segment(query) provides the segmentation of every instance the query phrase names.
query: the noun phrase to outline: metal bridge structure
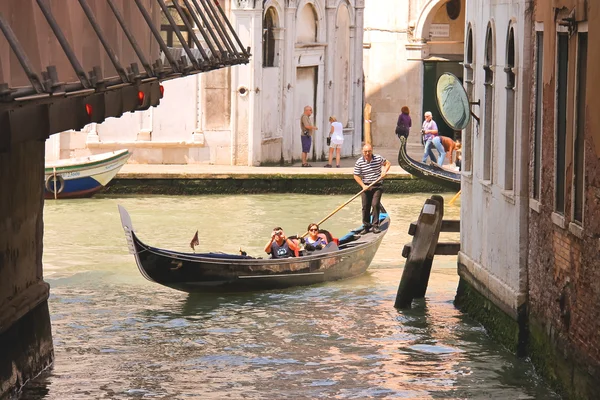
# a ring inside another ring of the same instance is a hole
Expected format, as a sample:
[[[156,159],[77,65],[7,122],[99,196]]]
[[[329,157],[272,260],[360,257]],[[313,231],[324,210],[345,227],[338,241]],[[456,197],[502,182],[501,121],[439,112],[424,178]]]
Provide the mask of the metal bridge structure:
[[[162,81],[247,63],[250,57],[250,49],[244,47],[218,0],[3,0],[0,4],[0,181],[4,182],[0,190],[0,398],[14,394],[27,381],[53,363],[53,349],[48,304],[49,286],[43,279],[42,259],[43,217],[44,142],[51,134],[71,129],[80,129],[90,123],[99,123],[109,118],[159,105],[162,94]],[[164,31],[165,23],[171,37],[170,47]]]

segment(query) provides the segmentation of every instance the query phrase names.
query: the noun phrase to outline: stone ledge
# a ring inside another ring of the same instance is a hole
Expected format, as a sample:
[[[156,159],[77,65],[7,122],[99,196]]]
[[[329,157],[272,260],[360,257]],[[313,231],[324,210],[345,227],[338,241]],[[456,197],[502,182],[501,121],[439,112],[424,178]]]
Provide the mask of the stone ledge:
[[[360,189],[351,175],[342,177],[328,176],[324,178],[301,176],[248,176],[243,178],[239,176],[222,176],[218,177],[214,175],[209,178],[151,179],[146,176],[142,179],[123,179],[119,177],[112,180],[105,190],[105,194],[131,194],[182,195],[217,194],[243,194],[276,193],[335,194],[356,194]],[[435,193],[446,192],[444,188],[409,176],[397,179],[386,179],[384,186],[385,193]]]

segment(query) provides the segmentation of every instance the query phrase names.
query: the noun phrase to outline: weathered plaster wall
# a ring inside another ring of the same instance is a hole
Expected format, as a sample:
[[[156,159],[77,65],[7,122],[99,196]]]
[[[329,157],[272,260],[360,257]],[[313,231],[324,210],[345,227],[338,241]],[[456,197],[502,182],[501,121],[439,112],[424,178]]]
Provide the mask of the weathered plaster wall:
[[[600,55],[593,50],[600,37],[600,3],[592,1],[560,0],[552,5],[536,0],[534,19],[544,34],[543,107],[541,174],[541,188],[539,201],[531,199],[529,238],[529,275],[530,323],[532,327],[531,352],[535,364],[569,396],[575,398],[596,398],[600,388],[600,251],[600,153],[596,151],[600,121],[597,110],[600,104],[596,94],[599,83],[596,71]],[[587,89],[585,103],[584,173],[585,179],[583,221],[581,225],[574,221],[572,211],[574,193],[572,188],[574,164],[573,153],[575,104],[574,89],[576,80],[577,32],[569,38],[568,86],[560,89],[568,91],[565,213],[556,212],[555,199],[555,155],[556,31],[560,20],[569,15],[575,16],[579,29],[588,29]],[[533,139],[530,149],[533,155]]]
[[[279,0],[269,0],[264,2],[222,2],[242,43],[251,47],[252,56],[249,64],[165,82],[161,107],[90,125],[80,132],[64,132],[51,137],[46,146],[48,159],[66,158],[127,148],[133,152],[129,162],[166,164],[197,163],[254,165],[288,162],[299,159],[301,154],[299,119],[305,104],[313,104],[315,123],[319,128],[313,137],[312,159],[322,159],[328,151],[325,141],[329,131],[328,116],[338,113],[345,124],[343,156],[357,154],[361,148],[362,118],[362,18],[363,0],[306,0],[286,2]],[[274,10],[275,63],[273,67],[263,67],[263,16],[268,9]],[[298,68],[317,68],[311,85],[297,87]]]
[[[422,121],[423,93],[424,78],[423,69],[423,61],[432,57],[462,59],[463,49],[465,2],[461,1],[461,16],[452,22],[448,19],[445,6],[446,0],[411,0],[404,2],[389,0],[379,0],[375,2],[368,2],[365,11],[364,57],[365,89],[366,102],[372,104],[371,129],[374,145],[381,147],[398,147],[398,140],[394,132],[400,109],[404,104],[410,108],[413,125],[409,141],[413,143],[420,142],[419,132]],[[431,23],[449,24],[449,37],[432,37],[430,31]]]
[[[37,141],[29,141],[13,145],[9,152],[0,154],[0,178],[4,182],[0,199],[0,398],[9,391],[20,386],[27,380],[35,376],[52,362],[53,352],[49,315],[47,305],[49,286],[43,281],[42,266],[43,205],[44,163],[44,143]]]
[[[530,55],[531,15],[528,0],[486,4],[471,1],[467,10],[467,24],[473,28],[474,59],[472,65],[474,74],[473,97],[475,101],[484,99],[484,67],[485,41],[487,29],[491,26],[493,35],[492,68],[494,75],[493,108],[486,114],[483,107],[473,109],[481,119],[481,124],[474,122],[472,172],[463,172],[461,203],[461,251],[459,255],[459,275],[515,321],[524,318],[524,314],[519,312],[527,299],[527,220],[528,200],[527,181],[529,152],[527,138],[530,120],[528,107],[531,83],[529,71],[531,67]],[[503,70],[507,60],[507,42],[509,27],[515,29],[515,117],[507,122],[507,77]],[[504,174],[513,158],[506,152],[507,123],[513,124],[515,135],[514,140],[513,189],[505,186]],[[485,132],[482,126],[491,119],[491,160],[484,157]],[[486,162],[491,162],[492,176],[486,180],[483,170]],[[467,129],[462,135],[470,134]]]

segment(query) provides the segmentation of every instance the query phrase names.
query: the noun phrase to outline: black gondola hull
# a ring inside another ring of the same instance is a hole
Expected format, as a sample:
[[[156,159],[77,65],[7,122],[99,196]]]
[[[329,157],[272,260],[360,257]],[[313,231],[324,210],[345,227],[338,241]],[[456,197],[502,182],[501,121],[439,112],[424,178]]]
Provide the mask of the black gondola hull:
[[[350,278],[363,274],[367,269],[373,259],[390,224],[389,216],[380,223],[382,232],[378,234],[370,233],[361,236],[357,240],[332,248],[299,257],[280,259],[261,259],[215,253],[202,255],[191,253],[180,253],[148,246],[141,241],[123,219],[123,209],[122,220],[131,251],[134,255],[140,272],[149,280],[180,291],[189,292],[221,293],[280,289],[298,286],[303,286]]]
[[[460,173],[455,173],[448,171],[436,166],[430,166],[416,161],[408,156],[406,149],[406,138],[400,136],[401,144],[398,156],[398,163],[404,170],[414,176],[439,185],[456,192],[460,190],[461,186],[461,177]]]

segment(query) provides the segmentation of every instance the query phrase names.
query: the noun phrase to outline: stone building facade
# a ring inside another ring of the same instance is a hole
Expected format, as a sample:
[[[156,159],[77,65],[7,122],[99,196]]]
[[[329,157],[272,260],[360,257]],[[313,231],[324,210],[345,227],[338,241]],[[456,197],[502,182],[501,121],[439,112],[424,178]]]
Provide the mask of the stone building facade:
[[[394,132],[400,109],[404,104],[410,108],[413,125],[409,141],[416,143],[420,140],[419,134],[424,112],[431,111],[443,134],[451,137],[455,133],[446,125],[439,114],[435,101],[435,86],[440,75],[445,72],[451,72],[462,79],[463,69],[460,64],[463,60],[464,51],[465,11],[465,0],[379,0],[365,2],[364,60],[365,90],[365,102],[371,104],[371,129],[373,144],[377,147],[397,148],[399,144]]]
[[[484,302],[500,312],[498,318],[489,317],[488,308],[476,307],[482,319],[492,325],[491,332],[502,332],[496,337],[515,351],[523,354],[526,334],[527,270],[528,154],[529,106],[531,79],[530,69],[531,37],[531,13],[529,0],[514,0],[505,2],[468,2],[466,13],[465,56],[465,88],[471,101],[479,102],[479,107],[472,105],[472,110],[479,120],[472,119],[470,125],[463,132],[463,160],[461,192],[461,248],[458,258],[458,269],[461,281],[457,298],[458,303],[464,302],[470,292],[482,297]]]
[[[600,85],[600,76],[593,72],[600,61],[600,55],[592,50],[596,39],[600,40],[600,5],[597,1],[558,0],[551,3],[540,0],[535,0],[533,17],[534,25],[532,72],[534,90],[530,108],[531,122],[529,154],[529,247],[528,262],[530,347],[532,359],[571,398],[597,398],[600,388],[600,117],[597,111],[600,103],[595,94]]]
[[[596,398],[600,388],[600,265],[600,117],[595,112],[594,89],[600,87],[598,75],[588,72],[600,57],[589,50],[600,30],[593,22],[600,19],[600,3],[582,0],[514,0],[503,2],[467,2],[465,49],[465,88],[470,98],[481,103],[471,109],[479,118],[463,131],[463,158],[461,212],[461,249],[458,260],[460,280],[456,304],[480,320],[493,336],[520,354],[530,356],[539,371],[569,398]]]
[[[253,55],[249,64],[165,82],[161,107],[106,121],[98,125],[91,124],[82,131],[63,132],[50,138],[46,146],[47,160],[127,148],[134,153],[129,162],[167,164],[205,163],[228,165],[255,165],[293,162],[301,157],[300,130],[300,117],[306,104],[313,106],[315,123],[319,128],[313,139],[312,159],[323,159],[327,151],[326,138],[329,132],[328,116],[334,115],[343,123],[345,140],[341,155],[348,156],[360,153],[362,129],[362,48],[364,0],[226,0],[220,2],[244,45],[249,46]],[[162,34],[170,46],[177,47],[177,39],[167,32]]]

